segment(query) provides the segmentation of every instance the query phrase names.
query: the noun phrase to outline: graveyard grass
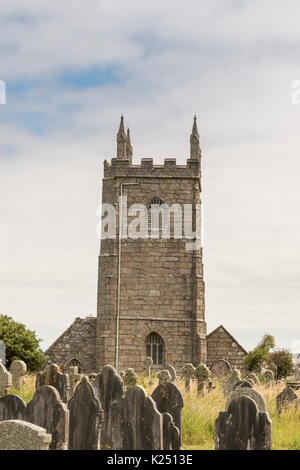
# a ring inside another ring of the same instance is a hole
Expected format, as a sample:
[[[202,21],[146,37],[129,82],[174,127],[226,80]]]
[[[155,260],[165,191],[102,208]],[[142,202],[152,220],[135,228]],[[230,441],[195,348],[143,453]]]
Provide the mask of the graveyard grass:
[[[226,401],[222,391],[222,382],[216,383],[216,388],[208,393],[204,396],[197,396],[196,384],[192,385],[190,393],[186,393],[183,379],[177,379],[176,384],[183,394],[185,405],[182,412],[182,434],[183,448],[187,450],[214,450],[214,433],[215,421],[218,415],[219,411],[224,411]],[[276,385],[267,389],[263,383],[255,387],[265,398],[267,402],[268,411],[273,424],[272,450],[300,450],[300,406],[298,410],[292,405],[285,407],[279,417],[276,413],[276,396],[286,387],[283,385]],[[25,382],[20,391],[12,389],[10,393],[18,395],[27,403],[32,399],[35,389],[35,375],[26,375]],[[157,378],[153,375],[150,382],[146,379],[144,374],[139,374],[138,384],[143,386],[150,396],[158,383]],[[300,396],[300,392],[296,391],[296,394]]]

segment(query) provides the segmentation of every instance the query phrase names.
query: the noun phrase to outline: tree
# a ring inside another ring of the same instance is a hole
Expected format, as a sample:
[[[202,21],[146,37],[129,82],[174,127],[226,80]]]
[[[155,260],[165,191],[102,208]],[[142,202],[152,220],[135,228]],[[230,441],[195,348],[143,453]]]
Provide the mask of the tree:
[[[42,339],[37,338],[35,332],[28,329],[24,325],[13,320],[12,318],[5,315],[0,315],[0,340],[4,341],[6,348],[6,366],[9,368],[13,360],[23,360],[26,364],[29,371],[36,371],[40,369],[45,360],[45,356],[39,346]]]
[[[244,362],[249,371],[258,370],[262,367],[263,363],[269,360],[270,353],[270,349],[275,348],[275,340],[273,336],[268,334],[265,334],[262,339],[257,346],[244,357]]]
[[[271,353],[269,357],[269,361],[274,363],[277,367],[277,379],[279,379],[287,377],[287,376],[292,374],[294,369],[294,365],[292,360],[292,356],[290,352],[286,349],[278,349]]]

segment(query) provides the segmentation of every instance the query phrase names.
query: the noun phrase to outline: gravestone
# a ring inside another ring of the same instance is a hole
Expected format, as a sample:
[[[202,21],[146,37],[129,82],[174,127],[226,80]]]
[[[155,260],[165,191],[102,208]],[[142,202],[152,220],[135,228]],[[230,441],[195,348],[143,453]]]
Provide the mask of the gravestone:
[[[170,373],[171,377],[171,381],[174,383],[176,381],[177,377],[176,371],[174,367],[170,364],[166,366],[165,369],[166,370]]]
[[[4,365],[5,364],[0,363],[0,397],[5,395],[8,392],[12,385],[12,377],[10,372],[8,372]]]
[[[123,398],[113,406],[113,414],[114,418],[112,428],[112,435],[113,449],[122,450],[159,450],[163,449],[163,421],[162,414],[158,411],[154,400],[148,396],[144,388],[138,385],[129,388]]]
[[[242,395],[237,398],[233,399],[228,406],[228,410],[224,412],[220,412],[215,425],[215,446],[216,450],[271,450],[272,442],[272,423],[267,412],[259,412],[257,405],[253,399],[244,395]]]
[[[272,362],[268,365],[268,369],[272,371],[274,375],[274,379],[276,379],[277,375],[277,371],[278,369],[275,363],[273,362]]]
[[[180,391],[176,386],[176,385],[170,382],[169,382],[156,386],[156,389],[152,392],[152,397],[156,404],[157,408],[160,413],[169,413],[172,417],[174,421],[175,426],[179,429],[180,435],[180,445],[181,445],[182,423],[181,425],[182,415],[182,409],[184,405],[184,401],[182,395]]]
[[[68,445],[69,413],[66,404],[62,402],[59,392],[52,386],[45,385],[45,386],[40,387],[36,390],[32,400],[27,405],[25,412],[26,421],[37,425],[45,429],[52,436],[50,446],[50,450],[66,450]]]
[[[191,380],[194,376],[195,371],[195,367],[191,363],[187,363],[182,369],[182,374],[185,379],[185,389],[186,391],[190,391]]]
[[[263,376],[265,378],[267,385],[271,385],[271,384],[274,380],[274,374],[272,370],[267,370],[269,369],[265,370],[264,369]]]
[[[19,396],[10,394],[0,398],[0,421],[9,420],[25,420],[25,412],[26,404]]]
[[[233,391],[237,389],[246,387],[247,388],[253,388],[251,383],[250,382],[250,381],[241,380],[241,381],[236,382],[233,387]]]
[[[181,446],[181,442],[179,429],[175,426],[172,416],[168,413],[163,413],[163,450],[180,450]]]
[[[234,368],[230,376],[226,382],[224,383],[223,390],[225,395],[228,396],[231,394],[236,383],[241,382],[241,378],[240,374],[238,370]]]
[[[9,420],[0,422],[0,450],[48,450],[51,439],[51,435],[47,434],[45,429],[33,424],[19,420]]]
[[[158,372],[157,376],[159,380],[159,384],[164,384],[171,381],[171,375],[169,371],[167,370],[163,370]]]
[[[227,400],[226,407],[227,411],[231,401],[242,396],[247,396],[253,400],[256,404],[259,412],[267,412],[267,407],[266,402],[263,396],[256,390],[252,388],[248,388],[244,387],[233,391],[230,396]]]
[[[11,363],[10,370],[11,375],[12,373],[12,385],[16,390],[20,390],[21,386],[25,383],[24,377],[26,373],[27,369],[27,367],[25,362],[21,360],[16,360]]]
[[[77,387],[73,396],[69,401],[68,406],[70,414],[69,421],[69,450],[100,450],[100,439],[101,425],[103,421],[103,412],[99,400],[96,398],[94,390],[87,377],[83,377],[80,383]]]
[[[259,382],[258,378],[256,374],[252,372],[251,372],[247,374],[246,378],[247,380],[249,379],[251,380],[256,384],[260,383]]]
[[[196,368],[194,375],[197,381],[197,390],[198,394],[203,394],[204,396],[205,390],[205,385],[207,384],[209,377],[210,379],[211,371],[203,364],[199,364]]]
[[[69,387],[70,385],[69,394],[70,397],[73,396],[75,389],[78,384],[81,380],[83,376],[83,375],[78,373],[78,367],[76,366],[70,366],[69,371]]]
[[[112,423],[113,419],[112,414],[113,406],[119,402],[124,393],[124,388],[122,379],[117,373],[114,367],[110,365],[105,365],[102,370],[101,373],[97,375],[94,381],[93,386],[96,396],[100,402],[104,412],[104,420],[101,432],[101,449],[108,449],[112,447]]]
[[[1,362],[4,366],[6,363],[6,347],[4,341],[0,341],[0,364]]]
[[[123,377],[125,387],[127,388],[135,386],[137,382],[138,377],[133,368],[127,368],[125,372],[124,379]]]
[[[36,389],[44,385],[49,385],[55,387],[58,391],[63,402],[66,403],[68,398],[68,378],[67,374],[63,374],[60,369],[58,365],[51,363],[47,370],[38,374],[36,378]]]
[[[217,359],[212,363],[211,368],[212,376],[215,377],[222,378],[228,376],[232,371],[232,369],[230,363],[224,359]]]
[[[276,398],[276,405],[277,413],[280,415],[284,407],[292,403],[296,406],[300,405],[299,404],[299,398],[291,387],[286,387]]]
[[[146,377],[150,378],[151,376],[151,367],[153,363],[153,361],[151,357],[146,357],[144,361]]]

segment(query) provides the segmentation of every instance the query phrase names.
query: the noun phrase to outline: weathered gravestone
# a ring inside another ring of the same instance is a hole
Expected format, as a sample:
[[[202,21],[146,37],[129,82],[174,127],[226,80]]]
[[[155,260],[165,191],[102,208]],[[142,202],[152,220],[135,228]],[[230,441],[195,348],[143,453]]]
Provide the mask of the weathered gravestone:
[[[252,372],[251,372],[247,374],[246,378],[247,380],[249,379],[251,380],[256,384],[260,383],[259,382],[258,378],[256,374]]]
[[[101,373],[97,375],[93,383],[93,386],[96,396],[99,400],[104,412],[104,420],[101,431],[101,449],[108,449],[112,448],[112,424],[113,420],[112,415],[113,406],[119,402],[124,393],[124,388],[122,379],[117,373],[114,367],[110,365],[105,365],[102,370]]]
[[[267,386],[270,386],[274,380],[274,374],[272,370],[265,370],[264,369],[263,376],[265,379]]]
[[[124,397],[117,403],[113,407],[113,414],[112,437],[113,449],[122,450],[159,450],[163,449],[163,421],[162,414],[158,411],[154,400],[148,396],[144,388],[138,385],[128,388]]]
[[[195,367],[191,363],[187,363],[182,369],[182,374],[185,379],[185,389],[186,391],[190,391],[191,380],[194,376],[195,371]]]
[[[17,390],[19,390],[24,383],[25,382],[24,377],[26,373],[27,369],[26,363],[20,360],[16,360],[11,363],[10,370],[11,375],[12,373],[12,386]]]
[[[4,366],[6,363],[6,347],[4,341],[1,341],[0,339],[0,364],[1,362]]]
[[[299,398],[291,387],[286,387],[276,398],[276,405],[277,413],[280,414],[285,406],[286,406],[293,403],[296,406],[300,405],[299,404]]]
[[[231,366],[229,362],[223,359],[218,359],[214,361],[211,366],[211,370],[213,377],[217,377],[220,378],[228,376],[232,371],[232,370]]]
[[[274,375],[274,379],[278,378],[277,377],[277,369],[278,371],[277,365],[273,362],[272,362],[268,365],[268,369],[272,371]]]
[[[200,394],[204,395],[205,391],[205,387],[207,384],[211,374],[210,370],[203,364],[199,364],[196,368],[194,375],[197,381],[197,390],[198,394]]]
[[[60,395],[54,387],[45,385],[37,389],[31,401],[27,405],[25,412],[25,420],[46,429],[47,432],[52,436],[50,446],[50,450],[66,450],[68,446],[69,414],[66,404],[62,402]]]
[[[163,413],[163,450],[180,450],[181,448],[181,441],[179,429],[176,427],[172,417],[169,413]]]
[[[257,405],[253,399],[244,395],[242,395],[237,398],[233,399],[228,406],[228,410],[224,412],[220,412],[215,425],[215,446],[216,450],[271,450],[272,442],[272,423],[267,412],[259,412]]]
[[[138,379],[138,375],[135,372],[133,368],[127,368],[125,372],[124,379],[123,377],[125,387],[127,388],[132,387],[136,385]]]
[[[63,374],[60,370],[59,366],[55,364],[50,364],[47,370],[38,374],[36,378],[36,390],[40,387],[45,385],[49,385],[55,387],[58,391],[62,400],[66,403],[68,398],[68,378],[67,374]]]
[[[151,357],[146,357],[144,361],[146,377],[150,378],[151,376],[151,367],[153,363],[153,361]]]
[[[166,383],[158,385],[151,395],[156,404],[157,408],[160,413],[169,413],[172,417],[174,421],[175,425],[179,430],[180,434],[180,446],[181,442],[182,424],[181,426],[182,409],[184,405],[184,401],[182,395],[180,391],[176,386],[176,385],[170,382],[166,382]]]
[[[223,390],[225,395],[228,396],[231,394],[236,383],[241,382],[241,378],[240,373],[237,369],[234,368],[230,376],[226,382],[224,383]]]
[[[9,420],[20,420],[25,421],[25,412],[26,404],[20,397],[16,395],[12,395],[8,394],[0,399],[0,421]]]
[[[170,373],[171,377],[171,381],[174,383],[176,381],[177,377],[176,371],[174,367],[170,364],[166,366],[165,369],[166,370]]]
[[[100,439],[101,425],[103,421],[103,412],[99,400],[96,398],[94,390],[87,377],[83,377],[80,383],[77,387],[73,396],[69,401],[68,406],[70,414],[69,421],[69,450],[100,450]]]
[[[250,381],[241,380],[241,381],[236,382],[233,386],[233,391],[240,388],[253,388],[253,387]]]
[[[45,429],[33,424],[19,420],[0,421],[0,450],[48,450],[51,439],[51,435],[47,434]]]
[[[159,380],[159,384],[163,384],[171,381],[171,375],[169,371],[167,370],[163,370],[158,372],[157,376]]]
[[[0,396],[3,396],[8,392],[12,385],[12,377],[10,372],[8,372],[4,365],[5,364],[0,363]]]
[[[231,401],[240,397],[241,396],[247,396],[253,400],[254,400],[257,406],[259,412],[267,412],[267,407],[266,402],[263,396],[256,390],[252,388],[243,387],[233,391],[230,396],[227,400],[226,407],[227,411]]]

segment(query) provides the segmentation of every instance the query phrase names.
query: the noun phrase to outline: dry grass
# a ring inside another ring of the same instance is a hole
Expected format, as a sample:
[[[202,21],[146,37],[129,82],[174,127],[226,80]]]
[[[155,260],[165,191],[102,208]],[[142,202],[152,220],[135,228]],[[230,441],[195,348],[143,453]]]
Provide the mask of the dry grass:
[[[183,448],[188,450],[192,449],[205,450],[214,449],[214,433],[215,421],[219,412],[225,410],[225,399],[222,390],[222,382],[216,383],[216,388],[208,393],[203,397],[197,395],[196,384],[194,383],[189,393],[185,392],[184,380],[178,379],[176,384],[183,394],[185,404],[182,414],[182,432]],[[272,446],[273,450],[300,450],[300,410],[291,405],[285,408],[279,416],[276,412],[276,397],[283,389],[284,385],[278,385],[268,388],[261,384],[255,388],[266,398],[268,411],[273,424],[273,429]],[[10,392],[21,396],[27,404],[32,399],[35,389],[35,375],[26,375],[25,382],[20,391],[12,390]],[[147,390],[149,396],[158,384],[158,379],[154,376],[149,380],[142,373],[137,382]],[[300,396],[300,392],[295,391]]]

